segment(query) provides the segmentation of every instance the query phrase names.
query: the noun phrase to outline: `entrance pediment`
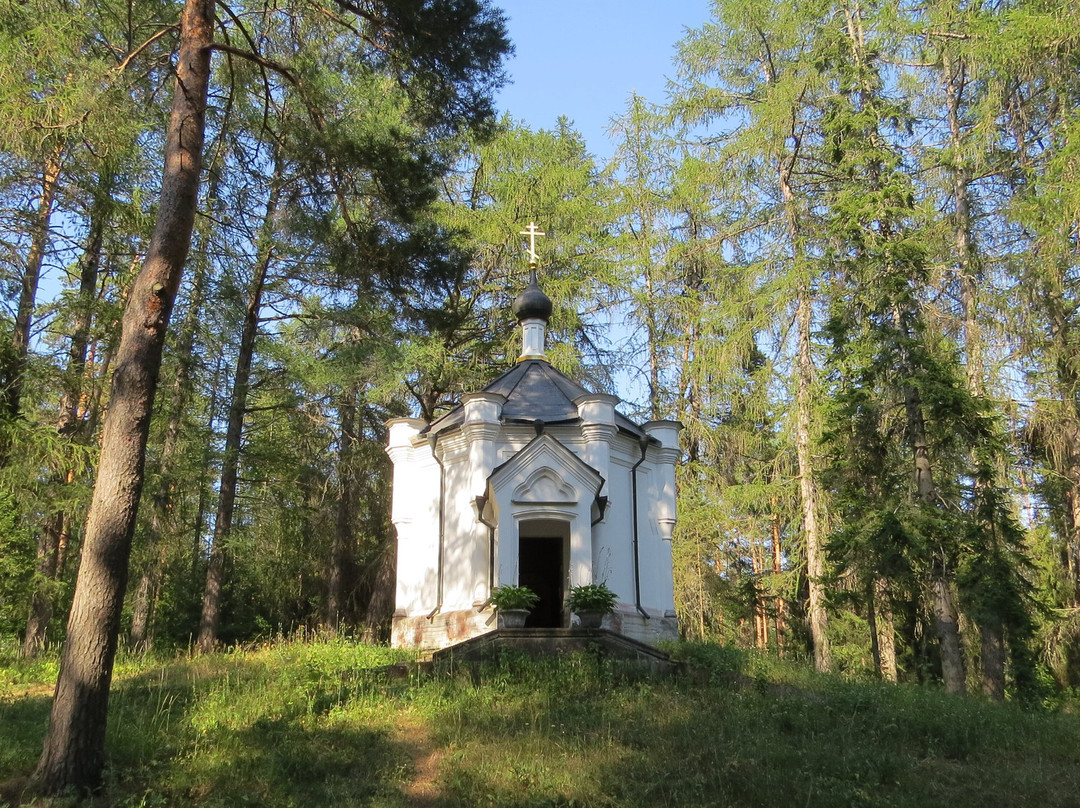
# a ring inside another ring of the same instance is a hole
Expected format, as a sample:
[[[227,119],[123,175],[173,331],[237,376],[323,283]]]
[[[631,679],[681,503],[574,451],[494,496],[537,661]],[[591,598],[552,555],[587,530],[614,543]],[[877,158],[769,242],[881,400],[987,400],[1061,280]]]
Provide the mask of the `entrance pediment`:
[[[515,504],[525,504],[529,503],[538,504],[572,504],[578,501],[579,495],[574,486],[560,478],[553,469],[545,467],[535,471],[522,483],[514,489],[511,499]]]
[[[534,439],[506,462],[494,470],[489,478],[489,485],[496,497],[502,492],[508,492],[512,503],[529,504],[575,504],[584,499],[591,501],[603,484],[600,474],[555,438],[546,433]]]

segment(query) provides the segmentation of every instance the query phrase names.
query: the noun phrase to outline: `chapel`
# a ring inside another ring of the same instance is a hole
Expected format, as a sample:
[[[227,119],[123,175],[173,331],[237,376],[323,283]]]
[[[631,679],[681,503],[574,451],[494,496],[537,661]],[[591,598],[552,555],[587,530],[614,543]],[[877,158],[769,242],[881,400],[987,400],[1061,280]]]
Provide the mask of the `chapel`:
[[[393,646],[440,650],[497,629],[497,620],[489,601],[493,587],[508,584],[527,585],[541,597],[526,622],[526,628],[570,628],[573,617],[564,603],[571,586],[603,582],[618,596],[616,610],[604,618],[603,628],[647,644],[677,637],[672,568],[672,535],[676,520],[675,465],[680,457],[677,422],[665,420],[637,424],[617,411],[618,397],[589,391],[550,365],[545,353],[546,329],[553,305],[536,281],[535,225],[529,224],[531,280],[511,306],[522,331],[522,352],[515,365],[481,390],[463,395],[457,407],[431,422],[410,418],[390,420],[387,451],[393,463],[392,520],[398,535],[396,601],[392,627]]]

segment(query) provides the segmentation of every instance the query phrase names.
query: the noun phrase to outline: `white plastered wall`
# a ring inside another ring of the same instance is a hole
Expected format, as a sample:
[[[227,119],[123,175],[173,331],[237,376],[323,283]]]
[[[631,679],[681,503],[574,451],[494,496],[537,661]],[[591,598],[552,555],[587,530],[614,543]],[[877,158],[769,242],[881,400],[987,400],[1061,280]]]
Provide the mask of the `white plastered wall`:
[[[440,471],[427,443],[419,434],[425,423],[416,419],[397,419],[388,423],[390,435],[387,450],[394,464],[391,517],[398,536],[397,560],[396,611],[410,615],[425,614],[435,607],[437,600],[437,568],[433,561],[438,555],[439,517],[439,485]]]

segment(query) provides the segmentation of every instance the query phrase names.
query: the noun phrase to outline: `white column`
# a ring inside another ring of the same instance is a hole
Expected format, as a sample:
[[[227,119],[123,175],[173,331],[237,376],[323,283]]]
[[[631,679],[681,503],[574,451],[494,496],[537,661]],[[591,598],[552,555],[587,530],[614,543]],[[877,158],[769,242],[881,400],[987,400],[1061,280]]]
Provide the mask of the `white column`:
[[[583,459],[603,477],[603,486],[599,494],[607,496],[609,487],[611,443],[617,431],[615,424],[615,405],[620,402],[616,396],[605,394],[585,394],[573,400],[582,423],[581,428],[585,443]]]
[[[396,524],[399,520],[408,519],[411,515],[410,511],[416,503],[408,481],[410,477],[408,466],[413,454],[413,441],[428,424],[423,420],[410,418],[399,418],[387,421],[388,433],[388,444],[385,450],[393,463],[392,502],[391,520]]]
[[[611,444],[617,432],[615,424],[615,407],[620,400],[611,394],[584,394],[573,400],[581,421],[581,430],[584,441],[583,460],[600,474],[603,484],[597,495],[609,496]],[[580,539],[576,534],[572,539],[571,563],[572,567],[572,579],[575,585],[593,583],[596,578],[605,526],[603,522],[593,526],[589,517],[580,527]],[[586,515],[591,513],[592,501],[581,503]]]
[[[659,441],[660,447],[656,452],[659,481],[658,487],[660,495],[655,505],[655,511],[657,515],[659,532],[664,540],[670,542],[676,522],[676,497],[675,466],[681,458],[681,451],[678,440],[678,434],[683,425],[677,421],[661,420],[646,423],[643,428],[647,435]]]
[[[487,481],[497,462],[496,444],[501,428],[499,420],[505,397],[496,393],[477,392],[465,395],[461,398],[466,416],[461,430],[468,445],[468,468],[465,482],[469,499],[475,506],[476,497],[484,495],[487,490]],[[479,519],[479,514],[475,513],[475,517],[471,522],[472,539],[467,550],[470,560],[469,567],[471,571],[469,586],[474,604],[485,600],[490,594],[488,590],[488,575],[490,546],[488,528]]]
[[[429,529],[430,515],[423,512],[431,496],[415,489],[419,466],[431,462],[430,451],[419,439],[420,431],[428,425],[420,419],[401,418],[387,421],[389,436],[386,451],[393,464],[391,519],[398,537],[395,594],[395,608],[405,614],[411,613],[420,607],[424,574],[422,553],[417,552],[417,545],[424,546],[423,536],[417,536],[418,530],[422,533]]]
[[[675,466],[682,457],[677,436],[682,427],[680,422],[664,420],[648,422],[643,427],[646,433],[660,442],[659,450],[654,448],[657,498],[651,510],[655,515],[657,529],[665,543],[656,548],[657,552],[642,552],[642,559],[651,557],[654,561],[647,577],[649,583],[644,582],[647,576],[643,576],[643,590],[651,593],[652,606],[663,610],[665,615],[674,611],[674,591],[672,553],[671,543],[676,520],[676,493]]]
[[[465,418],[462,430],[469,447],[469,472],[468,477],[469,495],[473,497],[483,495],[486,489],[487,479],[495,465],[496,457],[495,443],[501,429],[499,420],[502,407],[506,400],[504,396],[494,393],[478,392],[465,395],[461,400],[464,406]]]

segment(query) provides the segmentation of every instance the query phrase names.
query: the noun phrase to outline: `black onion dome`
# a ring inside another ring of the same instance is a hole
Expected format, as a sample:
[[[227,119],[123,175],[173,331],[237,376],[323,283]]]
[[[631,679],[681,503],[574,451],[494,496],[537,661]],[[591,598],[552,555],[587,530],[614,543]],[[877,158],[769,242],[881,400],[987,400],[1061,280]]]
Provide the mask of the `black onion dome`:
[[[528,285],[514,300],[512,306],[512,311],[517,318],[519,322],[529,319],[540,319],[545,321],[549,320],[553,310],[551,299],[541,290],[536,281],[534,274]]]

